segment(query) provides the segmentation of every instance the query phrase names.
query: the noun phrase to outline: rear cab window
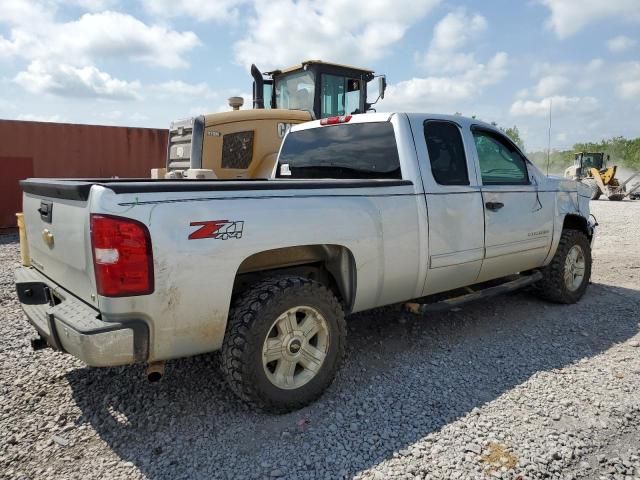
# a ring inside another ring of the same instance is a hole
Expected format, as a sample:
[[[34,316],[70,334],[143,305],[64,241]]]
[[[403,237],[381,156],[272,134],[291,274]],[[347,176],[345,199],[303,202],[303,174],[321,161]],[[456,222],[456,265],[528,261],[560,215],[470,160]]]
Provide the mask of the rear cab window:
[[[432,174],[436,182],[441,185],[469,185],[469,178],[465,153],[461,133],[457,125],[449,121],[431,120],[424,121],[424,134],[431,167]]]
[[[328,178],[333,179],[402,179],[400,161],[393,126],[390,122],[367,122],[361,123],[331,125],[290,132],[286,137],[281,149],[275,178],[310,179]]]

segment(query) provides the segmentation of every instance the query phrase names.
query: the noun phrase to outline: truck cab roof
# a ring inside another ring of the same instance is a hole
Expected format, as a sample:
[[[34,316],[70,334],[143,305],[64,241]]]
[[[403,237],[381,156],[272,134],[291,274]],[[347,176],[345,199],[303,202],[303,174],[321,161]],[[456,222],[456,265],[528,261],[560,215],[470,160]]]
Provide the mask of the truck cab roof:
[[[420,119],[438,120],[449,121],[463,127],[480,126],[483,128],[503,133],[495,126],[483,121],[476,119],[459,115],[437,114],[432,113],[406,112],[401,112],[395,111],[393,112],[381,112],[361,114],[356,114],[349,116],[344,116],[351,118],[339,123],[353,123],[380,122],[388,121],[395,115],[406,115],[410,121]],[[291,131],[296,131],[323,126],[321,119],[292,126]]]

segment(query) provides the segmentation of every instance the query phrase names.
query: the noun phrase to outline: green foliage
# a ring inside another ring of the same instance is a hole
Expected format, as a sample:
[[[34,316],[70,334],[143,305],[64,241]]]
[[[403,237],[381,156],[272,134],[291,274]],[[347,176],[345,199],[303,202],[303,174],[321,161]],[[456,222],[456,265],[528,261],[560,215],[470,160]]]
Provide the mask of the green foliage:
[[[549,173],[562,173],[574,160],[574,154],[580,152],[603,152],[611,157],[607,165],[616,165],[628,168],[634,170],[640,170],[640,138],[629,139],[619,136],[597,142],[576,143],[571,150],[561,151],[551,151],[550,160]],[[533,162],[541,168],[546,171],[547,156],[547,152],[532,152],[527,155]]]
[[[524,142],[521,138],[520,136],[519,129],[514,125],[513,127],[502,129],[507,136],[522,150],[526,149],[525,148]]]

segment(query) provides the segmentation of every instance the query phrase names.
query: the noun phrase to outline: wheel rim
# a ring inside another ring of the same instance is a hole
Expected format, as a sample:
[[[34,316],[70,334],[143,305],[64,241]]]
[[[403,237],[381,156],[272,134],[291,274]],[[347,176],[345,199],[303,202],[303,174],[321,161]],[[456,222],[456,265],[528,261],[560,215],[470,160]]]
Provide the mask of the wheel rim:
[[[568,290],[575,291],[581,286],[585,275],[586,262],[583,249],[578,245],[574,245],[569,251],[565,261],[564,276],[565,284]]]
[[[329,346],[329,331],[327,321],[316,309],[306,306],[299,306],[287,310],[274,321],[263,344],[262,359],[264,370],[271,383],[282,389],[296,389],[311,381],[319,372],[326,358]]]

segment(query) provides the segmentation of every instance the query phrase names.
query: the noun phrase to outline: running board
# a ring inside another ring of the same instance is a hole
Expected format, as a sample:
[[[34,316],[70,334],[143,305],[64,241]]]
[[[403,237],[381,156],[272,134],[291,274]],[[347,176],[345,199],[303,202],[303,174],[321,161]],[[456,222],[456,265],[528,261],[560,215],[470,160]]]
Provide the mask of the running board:
[[[431,303],[405,303],[404,308],[409,312],[415,314],[423,314],[429,312],[445,311],[469,302],[494,296],[517,290],[534,283],[542,279],[542,274],[537,271],[529,275],[521,275],[516,279],[497,285],[483,288],[474,292],[472,287],[467,287],[470,293]]]

